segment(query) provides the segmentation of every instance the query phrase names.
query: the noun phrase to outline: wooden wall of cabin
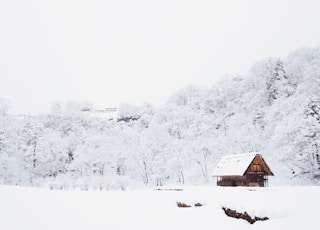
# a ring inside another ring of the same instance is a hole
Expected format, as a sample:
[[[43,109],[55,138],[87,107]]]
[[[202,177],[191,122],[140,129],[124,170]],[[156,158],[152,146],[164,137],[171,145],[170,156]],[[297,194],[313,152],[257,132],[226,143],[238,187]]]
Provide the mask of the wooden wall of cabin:
[[[246,172],[247,173],[262,173],[262,174],[266,173],[264,169],[264,164],[265,164],[263,160],[259,157],[255,157],[254,159],[248,168]]]
[[[222,186],[246,186],[246,180],[245,176],[223,176],[218,178],[217,185]]]
[[[248,173],[246,176],[247,186],[254,187],[256,186],[263,187],[265,186],[265,178],[264,174],[260,173]]]
[[[244,176],[226,176],[218,177],[217,180],[217,185],[220,186],[244,186],[255,187],[257,186],[262,187],[267,186],[267,176],[266,176],[262,174],[248,174]]]
[[[266,168],[265,163],[260,156],[256,156],[253,161],[250,165],[245,173],[246,180],[247,182],[247,186],[257,186],[262,187],[267,186],[268,182],[268,178],[267,176],[268,172],[266,172]]]

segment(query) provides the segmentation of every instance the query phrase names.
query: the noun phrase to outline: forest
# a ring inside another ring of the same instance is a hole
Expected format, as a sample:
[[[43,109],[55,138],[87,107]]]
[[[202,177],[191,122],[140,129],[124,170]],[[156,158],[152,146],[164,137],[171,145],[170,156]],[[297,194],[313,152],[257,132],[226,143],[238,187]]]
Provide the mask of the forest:
[[[0,184],[43,187],[49,187],[53,189],[118,189],[122,190],[147,186],[162,186],[172,184],[194,184],[213,183],[211,174],[222,155],[249,152],[260,152],[276,176],[273,184],[317,185],[320,181],[320,47],[300,49],[283,58],[268,58],[257,62],[246,76],[226,76],[216,84],[202,87],[190,85],[173,94],[164,106],[156,107],[149,103],[138,105],[122,104],[115,116],[95,116],[97,109],[89,103],[66,102],[53,104],[50,113],[39,115],[18,115],[10,113],[10,103],[5,99],[0,99]]]

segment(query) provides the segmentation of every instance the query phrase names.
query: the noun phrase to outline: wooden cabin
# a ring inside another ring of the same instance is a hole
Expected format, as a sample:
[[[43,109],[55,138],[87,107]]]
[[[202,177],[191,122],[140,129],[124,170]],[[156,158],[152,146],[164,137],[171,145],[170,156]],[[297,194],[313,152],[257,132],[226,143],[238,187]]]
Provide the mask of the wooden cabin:
[[[268,176],[274,176],[274,175],[267,164],[264,160],[261,154],[257,153],[246,153],[242,154],[237,154],[224,156],[218,164],[212,175],[212,176],[217,178],[217,186],[255,186],[264,187],[268,185]]]

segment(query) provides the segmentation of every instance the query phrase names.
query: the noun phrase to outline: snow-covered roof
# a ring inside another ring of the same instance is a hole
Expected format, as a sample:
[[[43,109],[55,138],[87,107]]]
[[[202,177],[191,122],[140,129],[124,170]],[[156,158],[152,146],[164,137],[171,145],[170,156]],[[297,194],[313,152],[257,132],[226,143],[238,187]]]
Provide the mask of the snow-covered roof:
[[[212,174],[212,176],[242,176],[245,172],[250,164],[258,153],[254,152],[255,153],[250,153],[236,154],[223,156],[222,158],[216,167]]]

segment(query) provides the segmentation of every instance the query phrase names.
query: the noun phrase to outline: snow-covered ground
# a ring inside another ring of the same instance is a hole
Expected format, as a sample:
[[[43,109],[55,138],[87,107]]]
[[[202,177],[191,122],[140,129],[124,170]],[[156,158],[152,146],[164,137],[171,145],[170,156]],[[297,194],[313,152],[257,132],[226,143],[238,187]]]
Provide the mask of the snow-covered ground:
[[[280,187],[258,188],[227,188],[210,186],[204,187],[188,187],[181,191],[161,191],[153,189],[130,191],[54,191],[42,189],[4,186],[0,186],[0,229],[7,230],[13,230],[28,229],[32,230],[95,229],[113,229],[159,229],[163,230],[176,229],[211,229],[291,229],[319,229],[318,219],[320,203],[320,187]],[[270,220],[256,223],[252,225],[244,220],[234,219],[226,216],[222,209],[223,206],[241,211],[245,211],[254,216],[268,216]],[[199,201],[204,207],[178,208],[175,202],[183,202],[192,206]]]

